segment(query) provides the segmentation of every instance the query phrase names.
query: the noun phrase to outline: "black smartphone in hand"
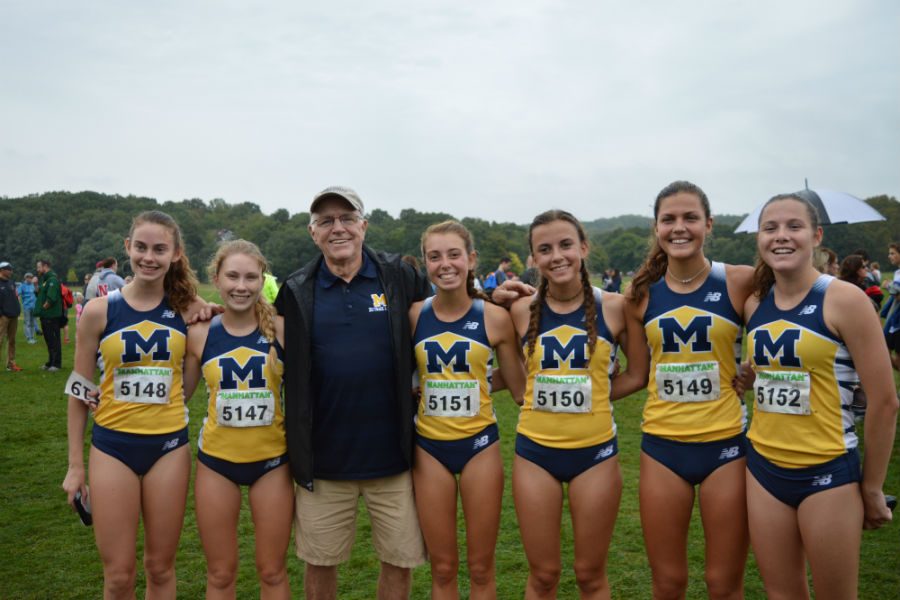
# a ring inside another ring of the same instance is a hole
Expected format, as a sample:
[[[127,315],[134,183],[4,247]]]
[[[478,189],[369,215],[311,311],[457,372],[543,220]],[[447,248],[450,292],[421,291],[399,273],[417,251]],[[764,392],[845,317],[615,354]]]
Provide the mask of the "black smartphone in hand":
[[[80,491],[75,494],[73,503],[81,521],[86,526],[92,526],[92,519],[91,508],[89,502],[83,499]]]

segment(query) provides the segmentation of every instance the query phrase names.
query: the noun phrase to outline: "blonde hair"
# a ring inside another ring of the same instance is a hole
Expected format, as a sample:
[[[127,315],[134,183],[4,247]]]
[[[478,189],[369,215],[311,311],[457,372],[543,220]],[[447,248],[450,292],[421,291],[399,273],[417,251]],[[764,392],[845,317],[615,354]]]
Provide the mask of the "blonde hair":
[[[135,216],[129,230],[128,239],[132,238],[136,228],[142,224],[147,223],[156,224],[166,228],[172,233],[175,250],[180,254],[179,258],[171,263],[165,275],[163,283],[164,290],[168,297],[169,304],[178,312],[185,312],[196,297],[198,292],[198,281],[195,274],[190,265],[189,260],[185,251],[182,232],[176,221],[169,214],[156,210],[142,212]]]
[[[261,278],[261,284],[268,269],[267,261],[255,243],[241,239],[221,243],[206,269],[210,280],[215,280],[218,276],[222,264],[226,258],[235,255],[245,255],[256,260],[260,270]],[[260,332],[270,343],[268,358],[269,363],[272,367],[277,357],[277,352],[275,348],[276,336],[275,320],[276,316],[276,309],[264,298],[261,286],[254,309],[254,313]]]

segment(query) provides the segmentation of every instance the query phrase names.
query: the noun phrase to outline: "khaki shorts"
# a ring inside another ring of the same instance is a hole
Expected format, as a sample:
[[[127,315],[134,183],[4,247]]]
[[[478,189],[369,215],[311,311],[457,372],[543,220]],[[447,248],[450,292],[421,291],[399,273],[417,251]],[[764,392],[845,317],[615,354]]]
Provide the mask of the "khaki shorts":
[[[371,520],[373,545],[381,561],[402,568],[412,568],[427,561],[424,543],[418,522],[413,493],[411,473],[407,471],[397,475],[369,480],[314,480],[314,493],[298,485],[296,489],[295,533],[297,555],[301,559],[316,566],[333,566],[345,562],[350,556],[355,535],[359,496],[363,497]]]

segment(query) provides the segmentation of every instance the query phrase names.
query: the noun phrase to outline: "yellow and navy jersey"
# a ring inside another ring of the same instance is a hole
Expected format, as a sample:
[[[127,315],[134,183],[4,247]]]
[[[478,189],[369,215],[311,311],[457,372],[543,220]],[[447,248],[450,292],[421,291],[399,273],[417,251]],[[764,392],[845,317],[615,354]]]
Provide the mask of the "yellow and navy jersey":
[[[201,359],[201,366],[209,397],[207,415],[204,419],[199,438],[199,449],[210,456],[237,463],[255,462],[282,456],[286,451],[286,444],[282,400],[283,352],[279,344],[275,343],[277,358],[274,364],[268,358],[270,342],[258,329],[246,336],[233,336],[227,332],[221,320],[221,315],[217,315],[210,323],[208,335]]]
[[[581,448],[605,443],[615,437],[616,431],[610,399],[611,378],[617,346],[603,318],[602,311],[602,292],[595,288],[597,341],[593,353],[589,354],[584,307],[565,315],[556,313],[544,302],[541,307],[540,324],[533,353],[530,357],[525,349],[528,376],[523,404],[518,421],[517,431],[539,444],[553,448],[568,449]]]
[[[784,468],[803,468],[827,462],[858,446],[851,406],[853,390],[858,384],[858,377],[846,345],[825,326],[823,311],[826,289],[835,278],[821,274],[802,302],[788,310],[780,310],[774,303],[774,289],[763,299],[748,323],[748,350],[756,376],[754,387],[754,413],[748,437],[756,451],[770,461]]]
[[[702,442],[722,440],[739,434],[746,428],[746,408],[731,385],[740,361],[742,323],[728,295],[725,264],[713,261],[707,279],[698,289],[688,293],[675,293],[662,278],[650,286],[648,302],[643,321],[651,357],[647,399],[643,410],[642,431],[656,436],[683,442]]]
[[[484,317],[484,300],[475,298],[468,312],[461,318],[453,322],[445,322],[438,319],[434,311],[431,297],[424,301],[413,337],[421,395],[416,418],[417,433],[426,438],[445,441],[465,438],[476,434],[496,421],[490,394],[490,382],[493,360],[493,353],[487,335]]]
[[[98,352],[103,360],[99,404],[94,414],[95,423],[104,427],[123,432],[141,434],[166,434],[183,429],[189,421],[184,399],[182,375],[186,343],[186,325],[180,314],[171,307],[165,297],[158,307],[148,311],[137,311],[128,305],[118,289],[107,296],[106,326],[101,336]]]

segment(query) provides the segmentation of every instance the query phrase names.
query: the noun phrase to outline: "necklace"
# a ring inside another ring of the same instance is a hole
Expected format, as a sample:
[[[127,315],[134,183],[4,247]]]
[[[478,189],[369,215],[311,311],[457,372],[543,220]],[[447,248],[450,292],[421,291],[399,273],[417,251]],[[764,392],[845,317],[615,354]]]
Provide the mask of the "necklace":
[[[573,295],[567,298],[561,298],[554,296],[548,288],[547,293],[548,297],[562,303],[570,302],[578,297],[583,294],[583,289],[581,289]]]
[[[709,262],[705,260],[703,266],[697,273],[690,277],[684,279],[676,277],[672,274],[671,270],[667,268],[667,274],[675,281],[684,285],[691,283],[694,280],[706,271],[709,266]]]

